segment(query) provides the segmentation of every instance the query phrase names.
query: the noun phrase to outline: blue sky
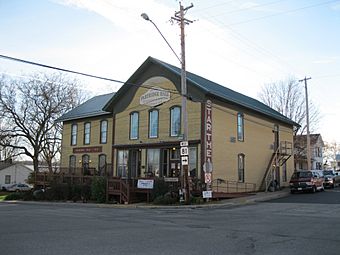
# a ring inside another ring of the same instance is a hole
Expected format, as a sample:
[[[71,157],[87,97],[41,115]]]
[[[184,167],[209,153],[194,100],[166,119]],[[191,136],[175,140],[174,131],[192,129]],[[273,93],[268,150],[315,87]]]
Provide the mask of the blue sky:
[[[265,83],[274,82],[292,75],[301,80],[304,76],[313,77],[308,82],[311,101],[318,106],[323,117],[317,130],[326,141],[340,141],[340,134],[337,130],[340,123],[340,103],[338,99],[340,92],[340,1],[320,0],[198,0],[182,2],[186,6],[193,2],[194,7],[189,10],[186,17],[196,22],[186,27],[186,50],[187,70],[212,80],[237,91],[255,98]],[[0,0],[0,54],[107,77],[124,81],[138,68],[147,57],[151,56],[178,66],[178,61],[152,25],[141,18],[139,14],[146,12],[164,34],[179,55],[180,49],[178,25],[170,25],[170,18],[178,8],[178,0],[151,0],[129,1],[99,0]],[[116,91],[122,85],[87,78],[77,77],[82,79],[85,89],[92,95]],[[12,75],[24,75],[32,71],[45,71],[41,69],[0,59],[0,72]]]

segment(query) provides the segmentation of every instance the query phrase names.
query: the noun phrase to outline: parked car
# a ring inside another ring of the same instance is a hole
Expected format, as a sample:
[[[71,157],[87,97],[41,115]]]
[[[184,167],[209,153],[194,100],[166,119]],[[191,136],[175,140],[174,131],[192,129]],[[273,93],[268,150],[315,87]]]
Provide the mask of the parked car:
[[[28,191],[32,190],[32,187],[26,184],[22,184],[20,183],[18,184],[14,184],[11,186],[7,187],[7,191],[12,191],[13,193],[13,191],[17,192],[24,191]]]
[[[309,191],[314,193],[319,190],[319,191],[323,191],[324,189],[324,178],[322,172],[323,171],[317,170],[301,170],[293,173],[293,174],[290,181],[290,189],[291,193],[294,193],[300,191]]]
[[[339,173],[333,170],[324,170],[323,172],[325,180],[324,185],[326,187],[333,188],[337,185],[340,184],[340,177]]]

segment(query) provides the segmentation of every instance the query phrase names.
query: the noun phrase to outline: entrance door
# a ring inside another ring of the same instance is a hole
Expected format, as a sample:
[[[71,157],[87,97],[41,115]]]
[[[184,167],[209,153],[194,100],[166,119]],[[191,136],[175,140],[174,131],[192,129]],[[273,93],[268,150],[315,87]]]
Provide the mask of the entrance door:
[[[180,156],[180,152],[179,148],[173,148],[169,150],[170,152],[169,167],[170,165],[170,174],[169,172],[170,177],[180,177],[181,173],[181,167]]]
[[[141,154],[139,150],[130,150],[129,153],[129,167],[128,178],[136,178],[140,176],[141,174]]]

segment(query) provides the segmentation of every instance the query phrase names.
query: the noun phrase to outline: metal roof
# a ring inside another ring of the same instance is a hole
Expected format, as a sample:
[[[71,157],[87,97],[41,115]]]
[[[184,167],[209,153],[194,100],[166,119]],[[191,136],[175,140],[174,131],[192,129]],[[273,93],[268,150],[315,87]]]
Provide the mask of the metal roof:
[[[244,95],[221,85],[190,72],[187,72],[187,81],[193,85],[204,91],[206,95],[209,95],[213,97],[217,97],[218,99],[236,104],[260,113],[289,124],[296,126],[300,126],[299,124],[293,121],[270,107],[259,101],[253,98]],[[179,68],[154,58],[149,57],[151,61],[155,62],[159,64],[178,75],[181,75],[181,69]]]
[[[116,93],[108,93],[110,94],[99,95],[92,98],[81,104],[63,115],[59,118],[56,120],[60,122],[72,120],[84,118],[99,116],[109,114],[111,113],[103,110],[103,108],[111,99],[114,95]]]

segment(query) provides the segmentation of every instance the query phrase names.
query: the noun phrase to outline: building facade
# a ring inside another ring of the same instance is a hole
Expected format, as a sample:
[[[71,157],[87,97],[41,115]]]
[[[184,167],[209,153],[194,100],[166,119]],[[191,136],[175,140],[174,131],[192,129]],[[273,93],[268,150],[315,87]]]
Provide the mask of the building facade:
[[[112,160],[112,145],[113,123],[112,114],[102,110],[103,107],[114,94],[113,93],[94,97],[70,111],[57,120],[63,122],[63,134],[61,154],[61,171],[65,173],[72,174],[99,175],[106,175],[112,173],[112,168],[111,164]]]
[[[256,189],[261,189],[264,179],[275,164],[272,177],[281,186],[287,186],[294,167],[293,156],[277,157],[272,156],[281,152],[281,148],[288,149],[285,145],[293,143],[293,129],[297,124],[269,107],[256,100],[229,89],[192,73],[187,72],[187,95],[189,170],[190,176],[206,181],[207,176],[204,170],[212,170],[210,181],[219,180],[223,182],[250,183],[256,185]],[[182,172],[181,164],[180,145],[182,138],[183,127],[181,97],[180,69],[156,59],[149,57],[102,109],[107,112],[112,112],[113,118],[113,134],[112,153],[113,175],[125,178],[153,177],[178,178]]]
[[[311,168],[314,170],[319,170],[323,169],[323,149],[325,145],[324,144],[321,134],[310,134],[310,138],[311,160]],[[294,137],[295,163],[295,169],[298,170],[307,170],[307,136],[305,135],[298,135]]]

